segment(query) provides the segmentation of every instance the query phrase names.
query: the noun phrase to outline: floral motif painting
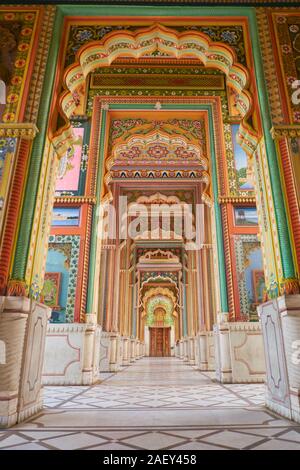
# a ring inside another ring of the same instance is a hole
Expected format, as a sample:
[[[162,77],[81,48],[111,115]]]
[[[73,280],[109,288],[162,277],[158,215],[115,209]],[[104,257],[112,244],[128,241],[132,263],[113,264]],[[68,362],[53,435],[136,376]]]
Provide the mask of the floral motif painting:
[[[46,272],[45,274],[43,290],[42,295],[43,301],[45,304],[53,309],[59,309],[59,296],[60,292],[61,272]]]
[[[233,47],[237,55],[238,61],[243,64],[246,64],[246,59],[244,37],[244,30],[242,25],[197,25],[193,24],[192,26],[188,25],[174,25],[173,28],[180,32],[191,30],[203,32],[205,34],[213,41],[225,43]],[[107,34],[113,31],[120,30],[135,30],[142,26],[120,25],[115,25],[109,26],[105,24],[100,24],[73,25],[71,26],[68,40],[65,67],[73,62],[77,51],[84,44],[90,41],[100,40]]]
[[[69,149],[65,155],[60,159],[57,179],[56,186],[56,193],[72,194],[73,192],[77,192],[79,187],[80,172],[81,166],[81,157],[83,142],[84,128],[82,127],[75,128],[74,126],[73,131],[77,139],[73,147]]]
[[[21,116],[20,113],[25,82],[29,80],[28,69],[35,37],[37,23],[39,18],[39,14],[37,9],[33,9],[32,6],[27,8],[23,7],[17,10],[12,8],[11,11],[5,9],[1,9],[0,14],[0,39],[2,51],[1,56],[1,77],[8,84],[5,109],[2,115],[2,121],[6,123],[19,121]]]
[[[300,17],[299,12],[294,11],[289,13],[273,13],[273,18],[274,26],[277,42],[278,53],[280,57],[279,65],[281,68],[282,77],[286,94],[286,102],[289,109],[290,121],[296,123],[300,123],[300,115],[299,88],[298,81],[300,78],[300,58],[299,54],[300,48]]]

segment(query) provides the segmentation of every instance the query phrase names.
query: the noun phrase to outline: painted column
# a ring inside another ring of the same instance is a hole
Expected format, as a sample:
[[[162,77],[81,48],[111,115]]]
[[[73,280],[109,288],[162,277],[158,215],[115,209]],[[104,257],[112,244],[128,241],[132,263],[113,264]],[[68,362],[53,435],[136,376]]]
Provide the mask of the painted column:
[[[49,55],[46,67],[45,75],[48,79],[44,81],[37,119],[37,125],[39,132],[33,143],[30,160],[20,222],[20,227],[15,251],[15,255],[11,277],[13,281],[17,281],[23,293],[26,293],[25,278],[28,258],[30,239],[33,226],[34,215],[36,204],[36,198],[40,181],[40,172],[43,159],[44,149],[46,138],[46,133],[50,117],[49,114],[55,75],[57,68],[56,64],[60,43],[60,38],[63,30],[62,25],[63,16],[57,9],[54,29],[52,35],[52,41],[49,50]]]
[[[199,369],[204,371],[208,369],[208,365],[207,348],[208,348],[207,341],[207,332],[203,332],[198,335],[198,341],[199,355],[199,359],[198,363]]]
[[[252,12],[253,17],[253,21],[249,21],[249,25],[252,41],[254,60],[255,65],[254,70],[258,85],[257,89],[265,141],[266,155],[266,168],[270,182],[270,186],[268,190],[268,199],[275,216],[270,225],[273,233],[273,239],[278,240],[279,250],[279,259],[277,259],[277,269],[282,272],[274,282],[277,284],[276,288],[280,294],[299,293],[299,288],[293,256],[284,195],[280,173],[280,166],[275,145],[270,133],[272,126],[269,103],[268,101],[262,63],[261,50],[259,43],[259,35],[255,16]],[[276,292],[272,285],[269,297],[276,297]]]
[[[182,334],[184,338],[188,334],[187,313],[187,281],[186,277],[187,277],[186,273],[185,262],[185,253],[183,247],[182,249],[182,300],[182,304],[183,308],[182,315],[183,322],[182,327],[183,325]]]

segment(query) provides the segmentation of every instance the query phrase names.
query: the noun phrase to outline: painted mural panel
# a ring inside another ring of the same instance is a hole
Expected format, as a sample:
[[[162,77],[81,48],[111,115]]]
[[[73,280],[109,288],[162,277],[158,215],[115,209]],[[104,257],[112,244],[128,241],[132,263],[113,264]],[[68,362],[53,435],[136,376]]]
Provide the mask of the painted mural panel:
[[[77,280],[79,252],[80,240],[80,236],[76,235],[53,235],[49,237],[49,246],[46,265],[46,274],[43,292],[43,301],[53,309],[51,319],[52,322],[74,322],[75,299]],[[52,304],[57,302],[56,307]],[[57,297],[54,296],[58,293]]]
[[[52,217],[52,221],[51,225],[54,226],[79,226],[80,218],[80,208],[78,207],[69,207],[65,206],[67,207],[55,207],[53,208]]]
[[[71,149],[71,146],[64,156],[60,159],[59,164],[55,190],[56,196],[79,196],[84,194],[84,190],[88,156],[88,146],[84,139],[88,140],[89,136],[89,132],[86,125],[77,122],[73,127],[73,131],[76,137],[76,141]]]
[[[43,298],[44,302],[50,307],[55,310],[60,310],[59,301],[60,292],[61,276],[61,272],[46,272],[45,274],[43,292]]]
[[[234,156],[234,160],[235,170],[238,188],[241,191],[250,191],[254,190],[252,173],[249,164],[247,155],[240,145],[238,144],[237,139],[237,135],[239,128],[239,124],[235,124],[231,126],[232,137]]]
[[[84,128],[74,128],[73,131],[77,139],[72,149],[70,148],[63,158],[61,158],[59,166],[56,187],[56,191],[60,192],[71,191],[77,191],[78,189],[80,173],[81,156]]]
[[[263,302],[263,298],[265,285],[263,270],[263,262],[260,244],[256,235],[234,235],[234,242],[238,286],[240,305],[241,316],[244,321],[251,320],[257,320],[257,314],[256,309],[257,305]]]
[[[235,225],[238,226],[258,226],[258,216],[256,207],[250,207],[240,206],[238,207],[234,207],[234,217]]]

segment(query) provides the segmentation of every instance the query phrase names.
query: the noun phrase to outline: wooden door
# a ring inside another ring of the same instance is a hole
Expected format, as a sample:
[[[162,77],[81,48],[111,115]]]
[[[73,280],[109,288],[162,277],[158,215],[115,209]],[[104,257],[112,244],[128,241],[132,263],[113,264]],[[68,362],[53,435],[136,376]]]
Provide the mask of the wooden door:
[[[168,328],[150,327],[150,356],[159,357],[165,357],[170,356],[170,327]]]

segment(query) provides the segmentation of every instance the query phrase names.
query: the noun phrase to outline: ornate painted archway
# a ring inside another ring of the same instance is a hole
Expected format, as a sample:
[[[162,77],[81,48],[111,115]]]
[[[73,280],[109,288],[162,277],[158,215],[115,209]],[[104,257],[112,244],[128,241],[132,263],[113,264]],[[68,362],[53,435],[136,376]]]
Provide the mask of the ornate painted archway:
[[[93,41],[81,47],[77,53],[75,62],[66,69],[64,76],[65,91],[61,95],[59,99],[59,105],[66,124],[57,131],[53,139],[53,143],[59,156],[64,154],[72,141],[73,136],[69,120],[84,97],[85,93],[85,82],[89,73],[100,67],[107,67],[117,58],[128,56],[138,59],[157,50],[169,56],[179,59],[189,57],[195,58],[206,67],[216,68],[224,73],[227,78],[227,85],[237,92],[236,106],[242,117],[238,138],[246,152],[252,153],[258,143],[258,135],[248,122],[252,109],[252,97],[248,89],[249,81],[249,74],[245,66],[237,62],[234,50],[227,45],[219,42],[212,42],[208,36],[198,31],[177,33],[170,28],[155,23],[153,26],[135,31],[121,31],[108,33],[101,41]]]

